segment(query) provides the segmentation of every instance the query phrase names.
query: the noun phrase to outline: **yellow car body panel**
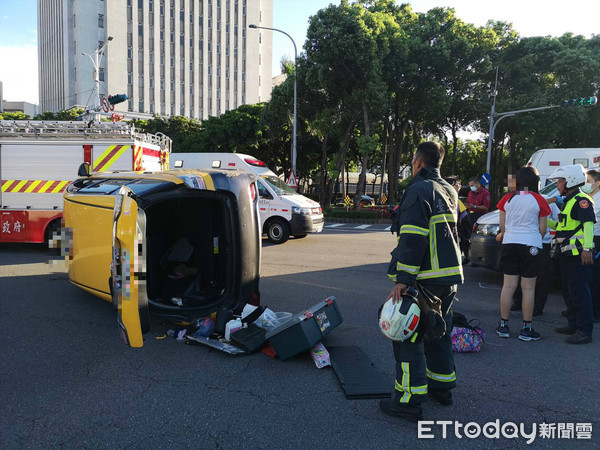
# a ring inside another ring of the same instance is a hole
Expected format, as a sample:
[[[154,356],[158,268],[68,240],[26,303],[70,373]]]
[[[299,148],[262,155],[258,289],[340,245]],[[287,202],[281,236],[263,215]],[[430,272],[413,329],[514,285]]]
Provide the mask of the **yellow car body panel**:
[[[66,194],[64,198],[64,207],[65,227],[73,229],[73,238],[77,245],[73,250],[72,258],[68,267],[71,282],[93,294],[102,298],[107,301],[112,302],[109,283],[110,273],[110,266],[112,259],[111,251],[114,196],[93,196],[85,197]],[[74,228],[73,224],[78,224]]]
[[[138,211],[138,206],[136,202],[128,193],[128,189],[124,185],[116,198],[114,213],[113,243],[112,252],[114,258],[112,262],[113,275],[118,281],[115,294],[118,304],[118,320],[125,342],[132,347],[143,347],[142,330],[139,311],[139,296],[145,295],[145,289],[140,285],[145,282],[139,276],[144,264],[143,253],[138,250],[143,240],[143,233],[138,222],[138,214],[143,214],[143,211]]]

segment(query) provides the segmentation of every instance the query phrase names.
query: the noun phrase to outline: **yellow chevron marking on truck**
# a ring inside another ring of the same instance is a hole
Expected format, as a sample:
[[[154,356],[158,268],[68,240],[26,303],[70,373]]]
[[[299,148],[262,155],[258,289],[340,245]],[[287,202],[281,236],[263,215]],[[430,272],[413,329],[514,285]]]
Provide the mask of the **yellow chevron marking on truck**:
[[[54,193],[54,194],[63,192],[70,183],[70,181],[62,180],[2,180],[2,192],[7,193]]]
[[[34,180],[25,191],[25,193],[30,193],[43,181],[39,180]]]
[[[95,159],[93,166],[93,170],[99,172],[105,171],[111,167],[114,163],[125,151],[131,147],[130,145],[114,145],[108,147],[99,157]]]

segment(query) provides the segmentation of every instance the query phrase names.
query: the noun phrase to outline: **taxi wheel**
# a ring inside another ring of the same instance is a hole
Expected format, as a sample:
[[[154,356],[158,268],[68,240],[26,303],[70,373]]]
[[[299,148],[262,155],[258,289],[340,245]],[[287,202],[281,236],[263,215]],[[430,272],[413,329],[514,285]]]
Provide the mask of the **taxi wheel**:
[[[290,235],[289,225],[280,219],[274,219],[268,223],[266,233],[269,240],[270,241],[275,244],[281,244],[286,242]]]

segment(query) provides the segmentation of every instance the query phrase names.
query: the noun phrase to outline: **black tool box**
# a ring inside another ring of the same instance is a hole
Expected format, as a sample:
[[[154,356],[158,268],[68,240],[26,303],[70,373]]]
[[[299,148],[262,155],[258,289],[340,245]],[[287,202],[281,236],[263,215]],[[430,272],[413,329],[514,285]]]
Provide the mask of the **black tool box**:
[[[310,350],[311,347],[322,340],[325,336],[342,323],[342,317],[335,301],[335,297],[332,296],[320,302],[307,310],[297,314],[288,321],[267,333],[265,337],[270,343],[276,351],[279,358],[283,360],[288,359],[301,352]]]

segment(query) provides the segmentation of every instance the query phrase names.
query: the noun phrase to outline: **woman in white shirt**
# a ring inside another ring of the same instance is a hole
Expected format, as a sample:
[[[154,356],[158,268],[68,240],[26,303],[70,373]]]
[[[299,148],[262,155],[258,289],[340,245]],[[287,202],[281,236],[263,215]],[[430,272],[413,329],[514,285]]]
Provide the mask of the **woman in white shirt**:
[[[587,172],[586,184],[580,189],[585,193],[592,197],[594,204],[594,210],[596,218],[596,222],[594,225],[594,241],[596,253],[592,273],[592,280],[591,289],[593,309],[594,319],[594,323],[600,323],[600,256],[597,255],[600,253],[600,169],[592,169]]]
[[[533,341],[538,340],[542,337],[531,327],[534,304],[534,296],[536,280],[541,264],[542,237],[546,234],[547,222],[546,218],[551,212],[546,200],[538,193],[539,185],[539,174],[535,168],[528,166],[519,169],[516,178],[517,188],[516,192],[510,192],[501,199],[497,206],[500,211],[500,233],[497,240],[502,240],[500,263],[504,276],[503,286],[500,300],[501,320],[496,332],[501,337],[506,338],[510,337],[508,322],[513,296],[520,279],[523,296],[522,303],[523,326],[518,338],[523,341]]]

